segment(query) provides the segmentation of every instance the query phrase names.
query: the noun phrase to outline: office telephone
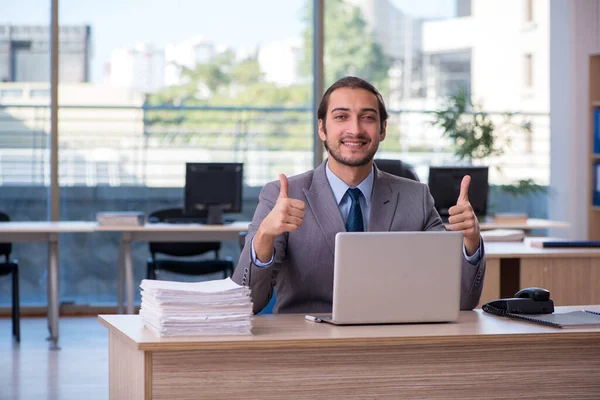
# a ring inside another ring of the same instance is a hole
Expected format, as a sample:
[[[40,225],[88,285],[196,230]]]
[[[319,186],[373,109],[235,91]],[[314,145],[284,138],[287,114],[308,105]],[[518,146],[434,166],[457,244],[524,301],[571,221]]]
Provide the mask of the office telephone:
[[[553,302],[550,298],[550,292],[546,289],[535,287],[525,288],[517,292],[513,298],[507,298],[495,300],[488,303],[484,304],[482,308],[485,312],[500,316],[505,316],[513,314],[550,314],[554,312],[554,306]]]

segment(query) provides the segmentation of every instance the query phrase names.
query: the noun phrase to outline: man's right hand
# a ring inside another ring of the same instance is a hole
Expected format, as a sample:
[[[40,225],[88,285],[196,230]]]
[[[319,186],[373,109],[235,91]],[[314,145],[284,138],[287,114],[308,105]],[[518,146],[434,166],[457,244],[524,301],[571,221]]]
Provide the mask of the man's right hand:
[[[280,174],[280,192],[274,207],[261,223],[254,239],[254,246],[257,258],[262,262],[266,262],[271,259],[273,252],[273,242],[276,236],[286,232],[295,232],[302,223],[306,207],[304,202],[296,199],[292,199],[288,197],[288,182],[287,178],[284,174]]]

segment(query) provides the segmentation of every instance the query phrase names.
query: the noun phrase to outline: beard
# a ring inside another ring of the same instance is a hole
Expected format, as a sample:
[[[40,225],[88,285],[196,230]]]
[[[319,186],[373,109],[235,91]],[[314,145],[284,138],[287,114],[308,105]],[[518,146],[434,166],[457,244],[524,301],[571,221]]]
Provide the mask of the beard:
[[[378,143],[366,154],[362,158],[356,159],[352,159],[342,156],[341,152],[338,147],[338,149],[332,149],[328,144],[326,139],[324,142],[324,146],[327,151],[331,157],[339,163],[346,166],[353,167],[358,167],[368,165],[373,159],[378,148]],[[358,139],[365,139],[370,140],[366,137],[359,134]],[[325,126],[323,126],[323,132],[327,137],[327,131]]]

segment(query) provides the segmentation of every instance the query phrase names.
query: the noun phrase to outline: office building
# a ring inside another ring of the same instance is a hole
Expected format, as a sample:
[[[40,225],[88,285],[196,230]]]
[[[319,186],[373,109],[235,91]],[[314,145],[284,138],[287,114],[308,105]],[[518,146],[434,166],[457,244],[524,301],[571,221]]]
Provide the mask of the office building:
[[[258,54],[258,60],[261,70],[264,74],[266,81],[274,83],[281,86],[291,85],[300,83],[300,78],[298,68],[299,63],[304,55],[303,43],[301,39],[297,38],[270,42],[259,47]]]
[[[136,91],[146,93],[152,93],[164,87],[165,81],[165,55],[163,50],[154,48],[151,44],[139,43],[133,48],[124,48],[116,49],[112,51],[110,64],[107,73],[107,80],[109,85],[116,88],[126,88]]]
[[[522,178],[524,167],[528,172],[528,177],[546,185],[550,179],[548,166],[550,162],[550,91],[550,2],[546,0],[532,1],[473,0],[472,2],[457,1],[457,18],[423,22],[423,64],[425,97],[420,103],[425,109],[436,109],[442,100],[462,88],[471,94],[473,101],[481,106],[484,111],[492,113],[515,112],[526,114],[534,129],[531,133],[523,132],[513,138],[510,151],[499,157],[500,163],[508,167],[501,170],[491,170],[491,177],[496,182],[513,182]],[[502,123],[499,117],[495,123]]]
[[[177,85],[182,83],[181,72],[182,67],[192,68],[197,64],[207,63],[217,54],[223,50],[222,46],[218,46],[213,42],[202,35],[198,35],[188,40],[174,44],[167,44],[164,50],[165,60],[165,86]]]
[[[550,1],[531,1],[473,0],[468,7],[464,5],[456,8],[461,11],[460,17],[436,21],[426,21],[423,26],[423,49],[427,98],[434,99],[446,96],[460,86],[464,87],[489,110],[503,111],[507,110],[544,113],[549,112],[550,36]]]
[[[0,25],[0,82],[48,82],[50,78],[50,30],[48,26],[20,25]],[[61,82],[76,82],[80,83],[89,81],[89,67],[91,48],[91,26],[85,25],[83,26],[61,26],[59,33],[59,78]]]
[[[393,62],[389,90],[387,90],[389,102],[397,103],[403,99],[408,99],[414,97],[420,97],[422,93],[421,85],[422,75],[421,49],[422,45],[422,19],[413,17],[405,13],[397,7],[389,0],[348,0],[347,4],[357,6],[361,11],[368,28],[373,34],[375,39],[386,54],[392,58]]]

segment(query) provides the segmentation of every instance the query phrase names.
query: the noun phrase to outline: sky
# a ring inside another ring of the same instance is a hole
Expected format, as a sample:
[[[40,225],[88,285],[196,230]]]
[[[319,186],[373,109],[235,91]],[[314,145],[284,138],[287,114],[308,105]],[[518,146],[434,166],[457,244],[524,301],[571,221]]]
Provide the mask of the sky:
[[[95,83],[102,83],[104,63],[108,63],[112,49],[135,46],[136,42],[146,42],[160,48],[169,43],[178,43],[198,35],[203,35],[217,43],[237,48],[252,48],[259,44],[299,36],[303,28],[302,13],[306,0],[59,0],[59,24],[64,25],[92,25],[91,80]],[[50,0],[0,0],[0,24],[29,24],[42,25],[50,23]],[[390,0],[405,13],[416,17],[439,18],[454,16],[454,0]]]

